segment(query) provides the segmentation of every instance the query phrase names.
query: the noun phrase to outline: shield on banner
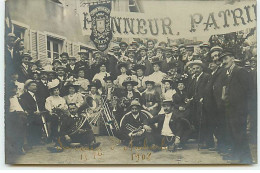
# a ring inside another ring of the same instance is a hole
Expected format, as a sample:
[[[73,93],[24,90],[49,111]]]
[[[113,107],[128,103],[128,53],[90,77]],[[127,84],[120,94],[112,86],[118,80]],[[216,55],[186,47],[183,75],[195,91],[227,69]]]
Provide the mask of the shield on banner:
[[[97,19],[96,22],[97,30],[99,33],[103,33],[105,30],[105,19],[103,18],[99,19]]]

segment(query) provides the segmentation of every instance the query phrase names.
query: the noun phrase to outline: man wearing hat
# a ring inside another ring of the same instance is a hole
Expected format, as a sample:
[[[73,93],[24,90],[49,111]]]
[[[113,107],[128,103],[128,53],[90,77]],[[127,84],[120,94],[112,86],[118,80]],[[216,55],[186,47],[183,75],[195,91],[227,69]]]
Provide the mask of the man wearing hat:
[[[29,63],[32,59],[33,58],[29,55],[31,54],[26,53],[24,55],[23,53],[22,59],[22,63],[17,70],[18,74],[19,74],[19,78],[18,81],[23,83],[31,77],[31,70],[29,64]]]
[[[65,72],[66,67],[62,66],[60,66],[56,68],[57,72],[57,79],[58,79],[60,84],[59,86],[60,92],[61,94],[59,95],[64,96],[65,96],[66,91],[64,87],[65,84],[67,80],[67,76]]]
[[[191,88],[189,95],[189,99],[193,98],[193,102],[192,100],[193,105],[191,109],[191,111],[193,114],[193,115],[190,120],[195,129],[195,138],[197,138],[197,135],[201,129],[201,122],[203,111],[203,100],[207,93],[206,92],[205,88],[209,80],[209,75],[204,72],[204,66],[201,60],[195,60],[190,62],[195,75],[191,85],[192,85]],[[202,138],[201,142],[205,142],[203,140]]]
[[[13,50],[13,57],[14,63],[16,67],[20,67],[19,66],[21,63],[21,57],[24,53],[25,52],[24,48],[25,50],[24,43],[24,39],[22,39],[18,38],[15,42]]]
[[[239,163],[244,164],[252,164],[252,158],[249,146],[247,132],[247,125],[248,105],[249,99],[251,96],[253,90],[250,84],[250,80],[249,75],[245,68],[240,67],[235,64],[235,57],[232,52],[224,51],[220,56],[221,61],[222,59],[223,66],[226,70],[225,80],[225,84],[222,91],[222,98],[225,104],[225,111],[228,123],[230,130],[229,132],[231,136],[232,147],[232,151],[230,155],[222,158],[224,159],[233,160],[239,160]]]
[[[190,61],[192,60],[193,56],[192,56],[194,52],[194,46],[192,45],[188,45],[186,46],[187,56],[187,60]]]
[[[88,70],[89,72],[89,61],[88,63],[89,55],[88,57],[89,53],[86,49],[81,49],[81,51],[77,53],[80,55],[80,61],[76,62],[75,67],[77,72],[79,69],[80,68],[82,68],[82,66],[85,70],[85,74]]]
[[[147,44],[146,46],[148,50],[153,50],[155,46],[155,44],[153,40],[149,40],[148,39]]]
[[[225,71],[223,67],[221,67],[221,62],[219,59],[219,55],[223,50],[220,46],[215,46],[210,49],[209,54],[210,58],[209,59],[209,68],[211,71],[209,81],[205,89],[207,93],[205,97],[204,103],[205,119],[206,122],[205,125],[206,130],[204,131],[207,133],[202,135],[206,136],[206,144],[203,148],[209,148],[209,150],[213,149],[217,149],[219,153],[223,153],[227,151],[228,142],[227,141],[227,128],[226,130],[227,125],[223,104],[221,97],[223,85],[223,78],[225,75]],[[213,139],[213,133],[214,133],[214,135],[217,139],[217,148],[213,148],[215,145]]]
[[[166,73],[168,71],[174,67],[175,65],[175,63],[173,59],[172,58],[172,48],[170,47],[166,47],[165,50],[165,57],[162,62],[161,66],[162,68],[162,72]]]
[[[62,66],[67,66],[68,62],[69,56],[67,52],[62,52],[64,53],[60,54]]]
[[[145,121],[146,121],[152,117],[152,116],[149,112],[142,110],[142,109],[141,105],[138,100],[132,100],[130,105],[129,106],[130,112],[126,113],[122,118],[120,122],[120,135],[118,136],[121,141],[122,139],[123,144],[133,146],[144,146],[144,141],[146,138],[149,132],[146,132],[144,128],[143,128]]]
[[[78,69],[77,70],[75,63],[76,65],[76,57],[69,57],[69,64],[67,64],[66,69],[66,71],[68,75],[68,77],[72,76],[75,77]]]
[[[208,55],[209,50],[210,52],[210,47],[208,43],[204,43],[200,44],[199,48],[200,46],[200,56],[202,61],[205,62],[207,61]]]
[[[121,56],[125,56],[127,51],[126,52],[128,45],[126,42],[120,42],[119,44],[120,48],[120,52]]]
[[[37,83],[37,95],[44,100],[48,99],[46,98],[50,96],[49,94],[48,83],[49,83],[48,76],[48,71],[42,70],[40,73],[40,79]]]
[[[25,89],[27,91],[22,94],[20,98],[20,103],[24,111],[26,111],[28,114],[28,124],[29,122],[28,131],[28,142],[29,146],[36,145],[34,144],[38,144],[41,142],[42,130],[43,124],[41,119],[40,112],[41,111],[45,110],[44,105],[44,100],[41,98],[36,94],[37,90],[37,83],[34,81],[30,79],[25,82]]]
[[[155,53],[155,57],[159,58],[159,60],[163,60],[164,58],[164,53],[166,46],[165,48],[161,46],[158,46],[154,49]]]
[[[12,70],[16,70],[14,68],[13,50],[16,37],[13,33],[9,33],[7,36],[7,38],[5,46],[5,66],[6,72],[12,72]],[[11,68],[13,69],[10,69]]]
[[[189,121],[182,117],[178,115],[173,106],[173,104],[172,100],[164,100],[162,104],[163,109],[164,113],[153,117],[152,119],[147,119],[145,122],[144,129],[147,131],[152,131],[153,138],[152,143],[156,145],[156,146],[165,147],[170,151],[174,151],[176,149],[180,149],[183,147],[185,143],[188,138],[190,131]],[[158,126],[155,130],[150,127],[156,123],[158,123]]]
[[[139,49],[138,53],[138,57],[136,63],[138,65],[144,65],[146,68],[144,72],[145,77],[146,76],[151,74],[153,70],[152,69],[152,65],[150,61],[148,59],[147,55],[146,51],[147,53],[147,48],[145,46],[141,46]]]
[[[110,75],[106,75],[108,76],[105,76],[103,80],[104,80],[106,84],[104,88],[103,87],[103,91],[102,93],[106,95],[108,100],[112,100],[115,95],[118,98],[119,97],[121,92],[120,93],[120,89],[116,88],[113,83],[114,79],[114,77]]]

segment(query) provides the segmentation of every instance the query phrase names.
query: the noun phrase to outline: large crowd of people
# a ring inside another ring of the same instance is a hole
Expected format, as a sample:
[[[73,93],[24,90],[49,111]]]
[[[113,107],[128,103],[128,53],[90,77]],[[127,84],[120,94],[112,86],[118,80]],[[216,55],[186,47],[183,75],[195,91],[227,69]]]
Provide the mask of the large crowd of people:
[[[239,163],[252,163],[247,131],[248,125],[248,116],[250,116],[250,128],[253,134],[256,124],[256,56],[245,59],[238,59],[233,52],[218,45],[210,45],[206,43],[198,45],[170,45],[164,42],[155,44],[154,40],[148,40],[145,44],[120,42],[117,46],[112,47],[110,55],[96,50],[90,58],[88,50],[82,50],[78,52],[80,59],[69,56],[67,52],[61,53],[59,58],[53,60],[52,64],[41,65],[40,61],[33,61],[32,56],[24,51],[24,41],[10,32],[6,41],[5,59],[6,139],[9,152],[17,152],[24,155],[32,146],[54,141],[56,146],[48,149],[53,152],[62,152],[62,146],[77,144],[95,148],[101,144],[95,139],[96,136],[111,135],[120,139],[122,144],[142,146],[145,142],[154,152],[165,148],[171,151],[185,149],[187,142],[193,140],[197,141],[199,149],[215,150],[227,160],[239,160]]]

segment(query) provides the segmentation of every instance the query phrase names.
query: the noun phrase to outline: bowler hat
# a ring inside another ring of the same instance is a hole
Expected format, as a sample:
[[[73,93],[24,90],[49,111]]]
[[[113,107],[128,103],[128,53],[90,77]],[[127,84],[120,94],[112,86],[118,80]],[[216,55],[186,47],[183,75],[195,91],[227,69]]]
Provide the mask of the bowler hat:
[[[67,52],[64,52],[60,54],[60,57],[65,56],[68,58],[69,56]]]

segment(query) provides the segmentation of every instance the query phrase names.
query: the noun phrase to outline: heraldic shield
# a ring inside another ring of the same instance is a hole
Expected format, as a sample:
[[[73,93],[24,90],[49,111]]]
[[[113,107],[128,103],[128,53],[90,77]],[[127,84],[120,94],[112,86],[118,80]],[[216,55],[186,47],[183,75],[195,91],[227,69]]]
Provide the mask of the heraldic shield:
[[[92,22],[92,32],[90,38],[94,43],[97,49],[101,51],[105,51],[107,49],[111,39],[112,39],[112,33],[110,23],[111,3],[112,2],[104,2],[106,3],[102,3],[90,5],[89,10]]]

